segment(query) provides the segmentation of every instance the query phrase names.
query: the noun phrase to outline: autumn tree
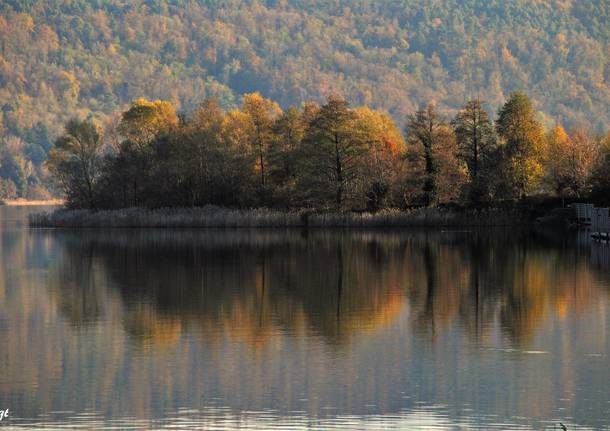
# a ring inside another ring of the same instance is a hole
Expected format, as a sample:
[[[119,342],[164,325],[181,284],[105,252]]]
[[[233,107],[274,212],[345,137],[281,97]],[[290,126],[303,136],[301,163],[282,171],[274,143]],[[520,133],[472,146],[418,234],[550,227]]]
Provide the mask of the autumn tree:
[[[289,205],[295,199],[294,190],[296,186],[298,171],[298,154],[306,129],[306,124],[302,115],[296,107],[292,106],[285,111],[276,121],[274,127],[274,138],[269,147],[269,176],[274,188],[275,200],[280,202],[285,205]]]
[[[544,165],[545,171],[545,181],[552,192],[562,197],[566,191],[570,186],[571,180],[569,172],[569,161],[566,155],[569,148],[569,137],[562,126],[556,126],[545,135],[545,143],[547,150],[547,154]]]
[[[592,192],[592,197],[597,201],[605,205],[610,205],[610,133],[607,133],[601,137],[599,145],[599,156],[594,165],[591,178]]]
[[[254,125],[249,116],[240,110],[235,109],[228,112],[223,121],[221,133],[222,145],[219,161],[219,168],[222,175],[215,180],[214,203],[236,205],[251,205],[255,203],[253,196],[255,191],[260,190],[260,173],[256,171],[257,154],[252,151],[251,138],[255,135]]]
[[[123,208],[139,204],[137,192],[137,180],[139,172],[138,165],[140,164],[139,153],[133,142],[128,140],[117,144],[116,151],[104,155],[101,171],[99,200],[100,206],[107,208]]]
[[[10,179],[6,179],[0,178],[0,199],[13,199],[17,197],[17,188],[14,182]]]
[[[355,115],[355,121],[354,128],[359,140],[364,144],[366,150],[365,165],[362,178],[362,194],[366,199],[366,208],[373,211],[386,206],[390,203],[397,205],[403,204],[400,194],[404,160],[405,144],[404,138],[392,119],[385,113],[365,107],[354,109]]]
[[[119,133],[126,139],[133,141],[138,147],[142,149],[147,145],[151,143],[156,136],[163,131],[179,124],[174,105],[166,101],[157,100],[152,102],[142,98],[134,101],[128,110],[123,113],[118,128]]]
[[[543,129],[541,124],[537,121],[536,114],[531,101],[524,93],[514,92],[500,110],[496,122],[496,129],[502,143],[507,165],[507,174],[513,196],[524,197],[533,192],[539,184],[543,174],[543,168],[542,164],[544,152]]]
[[[191,205],[201,205],[205,203],[205,199],[211,195],[213,186],[213,178],[220,174],[217,170],[221,165],[221,154],[223,145],[221,136],[225,115],[220,106],[217,98],[206,98],[195,111],[192,119],[185,128],[185,152],[180,156],[191,185]]]
[[[73,119],[66,124],[64,134],[57,139],[49,153],[47,164],[50,170],[59,182],[66,196],[69,206],[95,208],[95,200],[96,186],[99,178],[102,158],[102,141],[98,127],[90,122]]]
[[[459,149],[453,129],[449,125],[445,124],[438,130],[437,140],[437,144],[434,149],[433,155],[437,169],[436,182],[436,201],[440,204],[453,204],[465,202],[464,190],[468,180],[468,171],[466,163],[459,156]]]
[[[560,196],[570,196],[581,197],[589,191],[589,181],[595,162],[598,157],[598,146],[596,140],[584,131],[579,129],[572,130],[568,135],[561,126],[557,126],[545,136],[546,142],[547,154],[545,162],[545,180],[553,192]]]
[[[428,206],[432,205],[436,202],[438,165],[435,159],[434,154],[436,148],[445,134],[444,131],[446,126],[439,117],[436,108],[434,104],[430,104],[421,108],[413,114],[408,116],[405,131],[407,138],[407,143],[414,148],[415,152],[414,160],[423,159],[424,164],[423,175],[423,186],[422,188],[424,205]]]
[[[10,154],[3,154],[0,161],[0,178],[5,178],[10,184],[14,185],[18,196],[25,197],[28,192],[29,181],[32,171],[31,163],[21,155],[17,155],[8,153]]]
[[[136,206],[140,204],[141,191],[147,187],[146,180],[148,176],[147,172],[151,166],[151,158],[152,144],[162,133],[170,131],[178,125],[178,119],[174,106],[168,102],[159,100],[151,101],[141,98],[134,101],[128,109],[122,113],[117,129],[119,133],[124,139],[121,144],[120,151],[124,153],[124,159],[131,161],[124,166],[128,170],[122,174],[128,178],[131,188],[132,204]]]
[[[305,134],[301,156],[302,170],[301,186],[308,201],[319,205],[326,206],[334,204],[335,208],[339,210],[345,209],[352,201],[357,182],[361,177],[366,147],[354,129],[355,115],[345,100],[335,96],[330,96],[326,104],[321,107],[312,120]]]
[[[34,168],[33,163],[25,156],[27,145],[21,138],[13,135],[9,135],[0,140],[0,178],[6,179],[6,190],[11,190],[14,185],[17,195],[23,197],[27,196],[29,189],[30,182],[34,174]]]
[[[260,175],[260,185],[264,188],[266,184],[267,177],[266,166],[269,148],[274,139],[274,127],[275,121],[281,113],[279,106],[276,102],[264,98],[258,93],[251,93],[244,95],[242,106],[242,110],[249,118],[253,126],[252,131],[252,135],[249,140],[257,159],[257,169]]]
[[[451,124],[454,130],[459,152],[459,158],[465,162],[467,167],[470,186],[470,199],[475,202],[483,199],[489,195],[491,159],[495,148],[495,136],[493,124],[490,119],[479,98],[468,102],[460,109]]]

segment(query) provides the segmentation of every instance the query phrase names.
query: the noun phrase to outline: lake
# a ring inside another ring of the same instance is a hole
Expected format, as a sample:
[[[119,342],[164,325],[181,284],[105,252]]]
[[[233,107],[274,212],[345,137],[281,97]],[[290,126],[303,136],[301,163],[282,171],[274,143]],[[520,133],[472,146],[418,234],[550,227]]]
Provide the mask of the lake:
[[[27,214],[40,208],[0,207],[0,409],[10,409],[0,428],[215,429],[454,429],[458,428],[549,429],[606,428],[610,425],[610,245],[592,244],[584,235],[535,230],[424,230],[362,231],[328,230],[28,229]]]

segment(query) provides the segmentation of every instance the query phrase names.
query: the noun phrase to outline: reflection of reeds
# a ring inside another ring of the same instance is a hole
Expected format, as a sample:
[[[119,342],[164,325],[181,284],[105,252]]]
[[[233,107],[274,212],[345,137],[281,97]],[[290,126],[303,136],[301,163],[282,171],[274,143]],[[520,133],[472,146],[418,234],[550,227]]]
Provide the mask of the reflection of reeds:
[[[428,226],[510,226],[525,222],[525,215],[517,210],[495,209],[487,209],[455,210],[439,208],[422,208],[403,211],[392,209],[371,213],[341,212],[316,212],[304,210],[288,212],[264,209],[237,210],[211,206],[200,208],[173,208],[151,209],[135,208],[99,211],[83,210],[60,210],[29,215],[29,225],[39,227],[307,227],[387,227]]]

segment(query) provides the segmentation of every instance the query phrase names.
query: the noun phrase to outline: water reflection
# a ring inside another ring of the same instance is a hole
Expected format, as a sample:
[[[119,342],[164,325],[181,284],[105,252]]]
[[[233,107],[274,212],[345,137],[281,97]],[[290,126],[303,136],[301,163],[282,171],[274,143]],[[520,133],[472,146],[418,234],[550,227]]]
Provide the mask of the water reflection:
[[[28,230],[3,224],[0,276],[0,333],[9,349],[0,353],[0,407],[9,406],[14,413],[11,425],[87,424],[122,427],[235,427],[284,428],[295,425],[323,429],[349,424],[350,428],[407,427],[538,427],[558,423],[603,427],[610,413],[608,312],[610,271],[604,250],[548,232],[483,231],[479,232],[404,232],[164,230]]]

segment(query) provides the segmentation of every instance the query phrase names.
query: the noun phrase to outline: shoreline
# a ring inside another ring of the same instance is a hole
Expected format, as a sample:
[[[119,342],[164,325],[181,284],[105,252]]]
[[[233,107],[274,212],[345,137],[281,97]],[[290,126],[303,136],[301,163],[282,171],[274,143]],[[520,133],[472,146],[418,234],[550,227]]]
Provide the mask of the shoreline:
[[[41,199],[37,200],[33,199],[0,199],[0,206],[60,206],[64,204],[64,199]]]
[[[534,220],[527,211],[516,209],[493,208],[483,209],[470,209],[422,208],[407,210],[390,209],[374,213],[360,212],[324,212],[307,210],[293,211],[285,211],[265,209],[232,209],[220,207],[208,206],[197,208],[166,208],[156,209],[134,208],[111,210],[76,210],[60,209],[31,214],[28,219],[30,227],[53,228],[383,228],[406,227],[500,227],[529,225]]]

